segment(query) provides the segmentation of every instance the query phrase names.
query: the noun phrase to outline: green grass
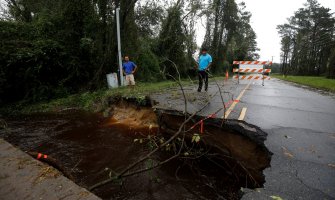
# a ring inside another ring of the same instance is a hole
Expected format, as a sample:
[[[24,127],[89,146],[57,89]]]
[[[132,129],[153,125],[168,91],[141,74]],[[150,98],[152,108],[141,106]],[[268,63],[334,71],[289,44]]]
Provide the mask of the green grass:
[[[64,98],[54,99],[47,102],[41,102],[33,104],[28,104],[23,102],[19,102],[14,104],[4,106],[0,108],[0,113],[7,115],[16,114],[28,114],[40,112],[55,112],[63,109],[70,108],[74,108],[94,112],[100,112],[108,107],[108,100],[110,97],[119,96],[126,98],[134,98],[140,101],[144,100],[146,96],[147,96],[153,93],[165,92],[169,88],[178,86],[176,82],[170,81],[162,81],[164,82],[150,83],[138,83],[135,88],[124,87],[113,89],[103,89],[93,92],[85,92],[68,96]],[[186,80],[181,83],[185,85],[191,84],[190,80]]]
[[[326,77],[318,76],[320,77],[308,76],[287,76],[286,78],[281,75],[273,75],[271,76],[279,79],[296,83],[312,87],[313,88],[315,88],[333,92],[335,92],[335,79],[327,79]]]

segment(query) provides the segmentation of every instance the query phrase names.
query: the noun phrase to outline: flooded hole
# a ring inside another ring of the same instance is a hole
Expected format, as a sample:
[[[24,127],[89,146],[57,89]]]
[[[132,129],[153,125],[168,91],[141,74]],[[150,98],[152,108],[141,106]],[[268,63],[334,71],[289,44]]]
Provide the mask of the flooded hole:
[[[204,161],[205,166],[210,166],[211,163],[218,167],[219,173],[225,173],[235,179],[235,180],[239,187],[254,188],[262,187],[265,181],[263,170],[270,166],[271,157],[272,153],[266,148],[264,144],[267,134],[259,129],[258,127],[236,120],[228,120],[224,121],[221,119],[208,119],[204,121],[203,130],[203,134],[199,133],[199,129],[195,128],[186,135],[186,141],[192,141],[191,137],[195,134],[200,134],[201,140],[197,146],[197,148],[207,149],[207,155],[199,162]],[[183,121],[184,117],[181,113],[166,110],[164,111],[159,111],[160,120],[159,124],[164,133],[168,133],[173,134]],[[187,131],[198,122],[205,118],[204,117],[196,116],[193,120],[185,125]],[[202,166],[203,162],[199,164]]]
[[[110,177],[114,172],[118,172],[148,153],[150,149],[146,143],[133,142],[137,139],[144,139],[149,135],[155,135],[158,131],[167,138],[178,129],[184,118],[181,113],[167,110],[154,110],[149,106],[139,106],[131,102],[119,102],[108,111],[112,117],[105,117],[101,114],[95,114],[79,111],[66,112],[55,114],[37,114],[6,119],[8,124],[8,129],[0,131],[1,137],[27,152],[39,152],[47,155],[54,160],[61,171],[79,185],[87,188]],[[244,187],[253,188],[262,187],[265,179],[262,171],[270,165],[271,154],[264,145],[266,134],[254,126],[239,121],[227,121],[222,128],[220,119],[211,119],[205,122],[205,130],[199,143],[195,144],[191,142],[192,135],[199,132],[197,128],[187,134],[185,141],[196,149],[205,154],[196,159],[189,159],[183,156],[151,171],[135,175],[103,186],[92,191],[103,199],[219,199],[239,199],[242,195],[239,188]],[[163,160],[171,156],[171,151],[160,151],[152,157],[150,161],[158,161]],[[189,127],[203,118],[198,116],[185,126]],[[142,168],[149,165],[150,160],[141,164],[137,168]]]

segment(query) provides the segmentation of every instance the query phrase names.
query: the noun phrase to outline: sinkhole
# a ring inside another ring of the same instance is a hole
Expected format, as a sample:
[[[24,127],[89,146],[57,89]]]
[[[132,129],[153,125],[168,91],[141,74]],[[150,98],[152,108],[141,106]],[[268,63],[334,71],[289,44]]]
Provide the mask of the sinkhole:
[[[81,111],[71,110],[48,114],[44,113],[16,117],[6,119],[9,128],[5,131],[0,129],[0,136],[30,154],[35,158],[37,153],[47,154],[49,158],[43,161],[58,169],[66,176],[82,187],[89,188],[93,185],[111,177],[146,155],[162,142],[166,141],[178,131],[181,125],[185,120],[185,115],[181,112],[170,109],[152,108],[152,103],[148,100],[139,104],[136,100],[128,99],[112,100],[109,109],[100,114]],[[180,135],[166,148],[162,148],[148,159],[129,171],[134,171],[152,166],[171,157],[180,151],[179,156],[155,169],[113,181],[91,191],[103,199],[155,199],[159,198],[170,199],[239,199],[243,194],[240,188],[257,188],[262,187],[265,181],[263,170],[270,166],[271,153],[264,144],[267,134],[257,127],[248,123],[234,120],[225,120],[213,118],[204,120],[202,130],[196,124],[205,118],[202,116],[195,116],[182,128],[187,131]],[[194,142],[194,135],[199,135],[200,141]],[[182,150],[180,141],[183,141]]]

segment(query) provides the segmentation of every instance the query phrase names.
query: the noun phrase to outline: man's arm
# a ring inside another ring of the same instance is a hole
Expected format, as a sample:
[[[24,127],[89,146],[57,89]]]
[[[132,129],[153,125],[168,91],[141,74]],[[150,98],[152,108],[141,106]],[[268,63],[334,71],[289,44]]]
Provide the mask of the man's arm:
[[[137,70],[138,66],[136,64],[132,64],[134,65],[134,70],[133,68],[132,74],[134,74]]]
[[[210,62],[206,68],[206,70],[209,70],[211,65],[212,65],[212,62]]]
[[[195,59],[196,63],[195,69],[198,70],[199,68],[199,63],[200,59],[199,57],[196,61]]]
[[[211,65],[212,65],[212,58],[209,54],[209,63],[205,70],[209,70]]]
[[[124,63],[122,66],[122,72],[124,76],[126,76]]]
[[[198,70],[199,68],[199,63],[197,61],[196,64],[195,69]]]

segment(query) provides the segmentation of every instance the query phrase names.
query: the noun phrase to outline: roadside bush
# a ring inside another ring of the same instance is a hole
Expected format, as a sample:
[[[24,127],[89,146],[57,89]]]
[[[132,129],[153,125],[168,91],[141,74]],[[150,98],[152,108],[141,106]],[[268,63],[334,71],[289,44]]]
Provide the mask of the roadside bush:
[[[31,23],[23,23],[8,21],[0,21],[0,82],[0,102],[4,103],[22,100],[33,102],[66,96],[68,94],[77,92],[81,89],[87,87],[88,83],[91,79],[97,66],[96,62],[98,58],[93,39],[87,37],[80,39],[80,44],[76,50],[72,48],[61,39],[56,37],[46,36],[51,32],[52,26],[50,25],[49,29],[41,28],[41,22]]]
[[[137,78],[142,81],[145,81],[154,82],[162,79],[162,76],[160,74],[160,70],[159,61],[156,55],[149,49],[144,49],[139,55],[139,56],[136,63],[139,67]]]

